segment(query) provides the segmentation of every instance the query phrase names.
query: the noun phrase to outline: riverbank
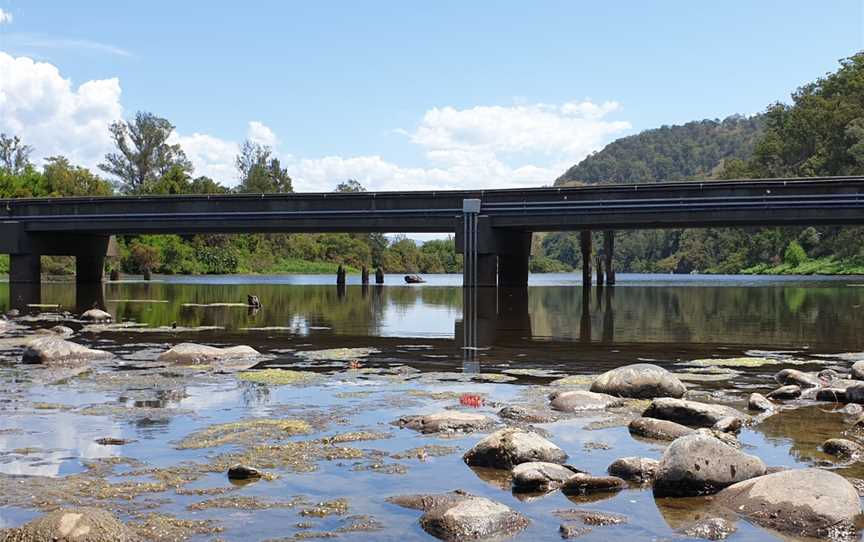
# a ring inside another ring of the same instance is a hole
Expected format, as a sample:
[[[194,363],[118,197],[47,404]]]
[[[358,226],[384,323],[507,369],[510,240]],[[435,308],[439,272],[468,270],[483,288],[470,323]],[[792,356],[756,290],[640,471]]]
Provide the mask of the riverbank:
[[[752,275],[864,275],[864,264],[839,260],[833,257],[807,259],[797,264],[783,263],[778,265],[762,264],[743,269],[740,273]]]

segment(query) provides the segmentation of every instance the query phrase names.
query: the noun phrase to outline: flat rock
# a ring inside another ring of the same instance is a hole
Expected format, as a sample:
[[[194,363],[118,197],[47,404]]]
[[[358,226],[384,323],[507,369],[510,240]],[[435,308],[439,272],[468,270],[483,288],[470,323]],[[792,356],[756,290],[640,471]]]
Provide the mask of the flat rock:
[[[81,316],[81,320],[92,322],[108,322],[112,320],[111,314],[103,310],[94,308],[84,312]]]
[[[692,434],[696,431],[691,428],[671,421],[653,418],[640,417],[630,422],[628,429],[631,434],[645,438],[659,440],[671,441],[682,436]]]
[[[641,483],[647,482],[654,479],[659,462],[653,459],[638,457],[626,457],[617,459],[610,464],[606,471],[611,475],[626,480]]]
[[[846,538],[854,529],[854,519],[861,512],[858,492],[844,477],[818,468],[787,470],[736,483],[717,494],[715,503],[767,528],[796,535],[823,538]]]
[[[640,363],[620,367],[603,373],[594,380],[590,388],[591,392],[602,393],[617,397],[623,397],[647,399],[661,397],[671,397],[680,398],[686,391],[685,385],[674,375],[665,369],[653,364]]]
[[[136,542],[141,540],[136,534],[107,511],[95,508],[82,507],[76,508],[60,509],[37,518],[19,528],[11,529],[0,535],[0,542]]]
[[[61,325],[57,325],[50,328],[45,328],[39,329],[35,331],[36,334],[52,336],[57,336],[65,338],[71,337],[75,333],[72,329],[66,326]]]
[[[801,387],[797,385],[785,385],[770,392],[767,396],[769,399],[778,400],[791,400],[800,397],[802,393]]]
[[[746,454],[714,437],[703,434],[693,434],[676,439],[665,450],[657,468],[654,484],[654,496],[690,496],[711,494],[735,483],[766,474],[766,465],[757,457]]]
[[[555,392],[550,395],[551,407],[555,410],[566,412],[575,412],[595,410],[601,410],[609,407],[618,406],[622,404],[621,400],[610,395],[582,390],[565,391]]]
[[[482,439],[463,455],[464,462],[471,466],[505,469],[510,469],[522,463],[537,461],[562,464],[567,460],[567,454],[559,447],[536,433],[513,427],[499,430]]]
[[[443,432],[452,433],[459,432],[466,433],[488,429],[494,425],[494,419],[481,414],[457,411],[444,411],[426,415],[403,416],[394,422],[396,426],[412,429],[426,434]]]
[[[768,412],[774,410],[774,404],[763,395],[758,393],[751,393],[748,400],[748,408],[751,410],[763,412]]]
[[[780,371],[774,376],[776,382],[784,386],[789,385],[796,385],[802,388],[817,388],[821,387],[823,383],[817,374],[808,373],[794,369],[788,368]]]
[[[157,361],[166,363],[187,364],[203,364],[215,362],[228,359],[247,358],[259,356],[259,352],[252,348],[244,345],[220,348],[211,346],[192,343],[180,343],[171,348],[157,357]]]
[[[822,451],[827,454],[845,459],[850,459],[860,456],[864,448],[859,444],[850,440],[839,438],[827,439],[822,445]]]
[[[472,495],[462,492],[455,492],[442,495],[420,495],[390,498],[389,502],[402,506],[424,510],[424,514],[420,517],[420,525],[429,534],[439,539],[447,541],[480,540],[502,540],[517,534],[527,526],[529,522],[527,518],[503,504],[486,498]]]
[[[548,423],[556,421],[559,417],[551,411],[533,410],[520,406],[507,406],[498,411],[498,415],[502,418],[519,422],[530,423]]]
[[[101,359],[105,359],[113,357],[111,353],[86,347],[82,345],[54,336],[46,336],[29,341],[22,355],[22,362],[26,364],[72,364]]]
[[[735,533],[737,529],[733,523],[725,518],[711,518],[700,521],[682,530],[683,534],[688,537],[710,540],[724,540],[730,535]]]
[[[585,473],[578,473],[568,479],[561,487],[561,491],[566,495],[583,495],[600,492],[616,492],[628,487],[626,481],[616,476],[596,476]]]
[[[512,473],[513,486],[515,491],[528,492],[547,492],[558,488],[580,471],[570,466],[544,462],[529,462],[519,464],[513,468]]]
[[[743,424],[749,420],[748,416],[729,406],[704,403],[680,399],[668,398],[659,398],[653,400],[651,404],[643,413],[643,417],[662,419],[693,427],[712,427],[723,418],[732,417],[741,418]]]

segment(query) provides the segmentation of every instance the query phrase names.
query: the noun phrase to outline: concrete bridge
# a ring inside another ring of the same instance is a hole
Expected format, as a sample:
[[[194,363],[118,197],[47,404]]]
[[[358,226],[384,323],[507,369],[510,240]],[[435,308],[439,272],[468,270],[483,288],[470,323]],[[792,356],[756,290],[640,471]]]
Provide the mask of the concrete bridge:
[[[455,234],[458,249],[465,254],[464,285],[521,287],[527,285],[531,232],[581,230],[583,260],[591,262],[590,230],[632,229],[780,225],[864,224],[864,177],[816,178],[689,182],[660,184],[472,191],[353,193],[329,193],[99,197],[0,200],[0,253],[11,254],[10,283],[15,284],[39,283],[41,255],[75,255],[78,284],[99,283],[103,277],[104,260],[111,248],[110,238],[113,234],[296,232],[439,232]],[[606,267],[610,271],[614,236],[606,235]],[[583,277],[590,282],[590,269],[587,265]]]

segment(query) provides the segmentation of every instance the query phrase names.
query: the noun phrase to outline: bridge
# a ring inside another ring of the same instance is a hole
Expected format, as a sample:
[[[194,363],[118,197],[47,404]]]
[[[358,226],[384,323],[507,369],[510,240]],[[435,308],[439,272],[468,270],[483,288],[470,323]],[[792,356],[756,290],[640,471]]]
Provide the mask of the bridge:
[[[110,251],[112,234],[168,234],[278,232],[438,232],[455,234],[457,246],[465,256],[464,286],[526,286],[532,231],[581,231],[583,261],[591,262],[591,230],[605,231],[606,272],[610,272],[615,230],[684,227],[722,227],[783,225],[864,224],[864,177],[834,177],[733,181],[715,181],[559,188],[447,191],[146,196],[16,199],[0,200],[0,253],[10,253],[10,284],[39,284],[41,255],[75,255],[78,284],[98,283],[103,279],[104,260]],[[585,265],[582,278],[590,282],[590,265]]]

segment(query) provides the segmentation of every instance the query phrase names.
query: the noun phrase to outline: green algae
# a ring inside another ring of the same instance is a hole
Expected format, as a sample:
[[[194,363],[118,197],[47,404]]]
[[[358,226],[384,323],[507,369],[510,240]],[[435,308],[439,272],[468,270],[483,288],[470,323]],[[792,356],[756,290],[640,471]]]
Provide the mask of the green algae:
[[[231,497],[221,497],[198,502],[187,506],[188,510],[227,509],[250,510],[287,509],[293,508],[300,505],[306,505],[310,503],[306,497],[295,497],[288,501],[277,501],[265,500],[257,497],[245,496],[233,496]]]
[[[693,360],[685,364],[700,367],[731,367],[756,368],[768,365],[803,364],[803,360],[782,359],[759,357],[739,357],[735,358],[708,358]]]
[[[551,381],[550,385],[557,386],[583,386],[590,385],[595,378],[595,376],[589,375],[572,375],[561,378]]]
[[[223,532],[224,528],[219,523],[212,520],[193,520],[181,519],[171,515],[162,513],[150,513],[141,517],[139,521],[129,522],[129,527],[141,537],[154,542],[178,542],[188,539],[195,535],[215,534]]]
[[[348,509],[348,502],[346,498],[335,499],[335,500],[320,502],[310,508],[306,508],[300,511],[300,515],[306,517],[312,516],[321,518],[333,515],[343,515],[347,513]]]
[[[311,433],[311,428],[309,423],[303,420],[291,419],[250,419],[241,421],[212,425],[204,429],[194,432],[183,439],[176,445],[176,449],[196,449],[216,447],[228,444],[250,444],[258,442],[284,439],[288,437]]]
[[[319,378],[318,374],[306,371],[296,371],[284,369],[264,369],[260,370],[244,371],[237,374],[237,378],[243,381],[260,384],[275,385],[287,385],[306,384]]]

